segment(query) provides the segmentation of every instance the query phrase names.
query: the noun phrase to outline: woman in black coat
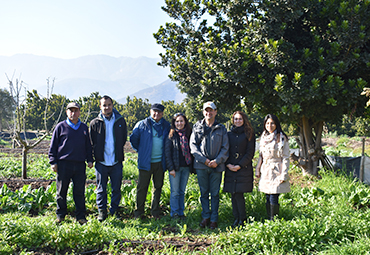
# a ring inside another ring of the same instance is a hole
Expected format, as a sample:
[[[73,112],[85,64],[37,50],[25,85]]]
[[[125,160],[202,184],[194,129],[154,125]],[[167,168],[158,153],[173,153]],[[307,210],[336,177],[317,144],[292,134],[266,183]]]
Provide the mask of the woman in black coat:
[[[232,227],[236,227],[244,224],[246,217],[244,193],[253,191],[253,172],[252,161],[255,151],[255,135],[252,127],[245,113],[237,110],[233,115],[232,120],[233,125],[231,131],[228,132],[229,144],[229,157],[226,163],[226,167],[223,190],[232,194],[232,203],[233,213],[235,220]]]

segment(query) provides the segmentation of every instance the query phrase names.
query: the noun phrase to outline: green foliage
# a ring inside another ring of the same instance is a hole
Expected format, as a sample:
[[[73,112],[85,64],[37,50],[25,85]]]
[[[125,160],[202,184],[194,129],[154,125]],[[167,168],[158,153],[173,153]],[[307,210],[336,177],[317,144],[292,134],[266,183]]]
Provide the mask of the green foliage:
[[[7,90],[3,89],[0,88],[0,131],[2,131],[4,126],[6,126],[7,122],[10,124],[10,121],[14,110],[14,106],[12,98],[10,94]]]

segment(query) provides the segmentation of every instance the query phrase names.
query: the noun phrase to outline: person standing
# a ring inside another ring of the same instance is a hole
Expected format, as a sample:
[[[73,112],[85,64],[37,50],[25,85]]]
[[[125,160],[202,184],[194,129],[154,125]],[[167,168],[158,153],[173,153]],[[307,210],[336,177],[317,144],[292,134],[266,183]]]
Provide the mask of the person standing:
[[[171,123],[171,128],[168,136],[166,140],[165,148],[166,164],[169,171],[169,178],[171,190],[170,200],[171,212],[171,217],[185,219],[184,210],[185,190],[192,167],[192,158],[189,147],[189,141],[192,130],[186,116],[182,113],[176,113],[173,117]]]
[[[138,152],[138,162],[139,176],[137,186],[136,208],[134,214],[136,218],[140,218],[144,216],[145,211],[144,208],[148,189],[151,178],[152,178],[154,191],[153,192],[151,208],[151,213],[154,218],[159,219],[161,211],[159,206],[164,176],[164,171],[166,170],[165,151],[165,141],[169,133],[170,125],[163,117],[164,106],[160,104],[156,103],[151,106],[150,112],[150,116],[138,122],[135,126],[130,137],[131,147]]]
[[[117,110],[113,108],[113,99],[105,94],[100,100],[100,112],[97,117],[90,122],[90,133],[94,156],[96,161],[95,166],[97,189],[97,194],[96,198],[98,209],[98,221],[104,221],[107,217],[107,188],[108,178],[110,178],[112,192],[111,197],[111,204],[109,212],[112,216],[117,212],[121,198],[122,170],[124,158],[124,146],[127,140],[127,126],[124,117],[119,114]]]
[[[232,227],[243,226],[246,217],[244,193],[253,191],[253,171],[252,160],[254,156],[255,148],[255,135],[252,127],[245,113],[240,111],[233,112],[232,121],[233,126],[228,133],[229,143],[229,157],[226,162],[226,168],[224,180],[224,186],[223,191],[226,192],[231,193],[232,197],[232,205],[234,220]]]
[[[229,143],[226,127],[215,120],[217,113],[216,105],[212,102],[206,102],[203,106],[203,111],[204,119],[197,122],[193,127],[193,131],[190,138],[190,146],[191,152],[194,157],[194,168],[196,171],[201,194],[200,198],[202,207],[202,220],[200,223],[200,227],[205,228],[209,223],[211,229],[216,229],[218,226],[219,195],[222,173],[225,169],[225,163],[228,157]],[[209,207],[209,195],[211,195],[211,211]]]
[[[57,207],[56,213],[57,217],[56,223],[60,223],[64,220],[67,213],[67,193],[71,179],[73,183],[73,197],[76,209],[76,220],[81,224],[85,224],[87,221],[85,217],[86,208],[85,203],[86,163],[88,161],[88,167],[93,168],[93,161],[91,144],[87,125],[81,122],[79,118],[80,114],[80,107],[76,102],[72,102],[67,105],[66,115],[67,113],[67,120],[58,123],[54,131],[52,137],[48,155],[52,170],[57,173],[56,179],[57,195],[56,193]]]
[[[286,193],[290,192],[289,174],[288,173],[290,161],[289,160],[289,144],[287,135],[282,131],[280,123],[277,117],[272,114],[268,114],[264,120],[264,130],[260,139],[260,154],[256,168],[256,177],[260,177],[259,186],[260,191],[266,194],[266,209],[269,220],[274,220],[274,218],[279,212],[279,195],[282,193]]]

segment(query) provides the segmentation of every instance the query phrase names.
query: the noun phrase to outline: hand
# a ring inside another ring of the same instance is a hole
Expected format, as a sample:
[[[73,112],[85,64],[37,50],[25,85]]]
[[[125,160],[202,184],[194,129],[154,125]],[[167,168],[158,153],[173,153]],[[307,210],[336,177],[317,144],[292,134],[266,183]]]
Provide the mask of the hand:
[[[176,174],[175,170],[172,170],[168,173],[171,175],[175,178]]]
[[[214,160],[210,161],[210,162],[208,166],[212,168],[216,168],[218,165],[215,160]]]
[[[259,178],[261,177],[260,173],[256,173],[256,177]]]
[[[53,164],[55,165],[51,165],[51,170],[57,173],[58,168],[57,164]]]
[[[208,166],[209,166],[210,162],[209,158],[208,160],[207,158],[204,164]]]
[[[93,167],[93,163],[92,162],[88,162],[88,168],[92,169],[91,168]]]
[[[280,183],[284,183],[285,181],[284,180],[280,180]]]

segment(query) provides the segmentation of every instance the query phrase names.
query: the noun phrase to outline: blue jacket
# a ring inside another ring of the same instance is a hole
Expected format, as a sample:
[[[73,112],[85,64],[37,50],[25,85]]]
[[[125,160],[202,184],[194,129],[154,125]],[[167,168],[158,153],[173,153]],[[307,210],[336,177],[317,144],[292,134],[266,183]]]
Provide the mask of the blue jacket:
[[[147,118],[138,122],[135,126],[130,137],[130,141],[132,148],[138,152],[138,169],[143,170],[149,171],[151,167],[152,139],[153,141],[152,132],[152,123],[149,116]],[[163,171],[166,171],[165,148],[165,141],[168,136],[170,128],[170,124],[166,120],[162,118],[163,135],[162,136],[163,140],[162,161],[161,159]]]

